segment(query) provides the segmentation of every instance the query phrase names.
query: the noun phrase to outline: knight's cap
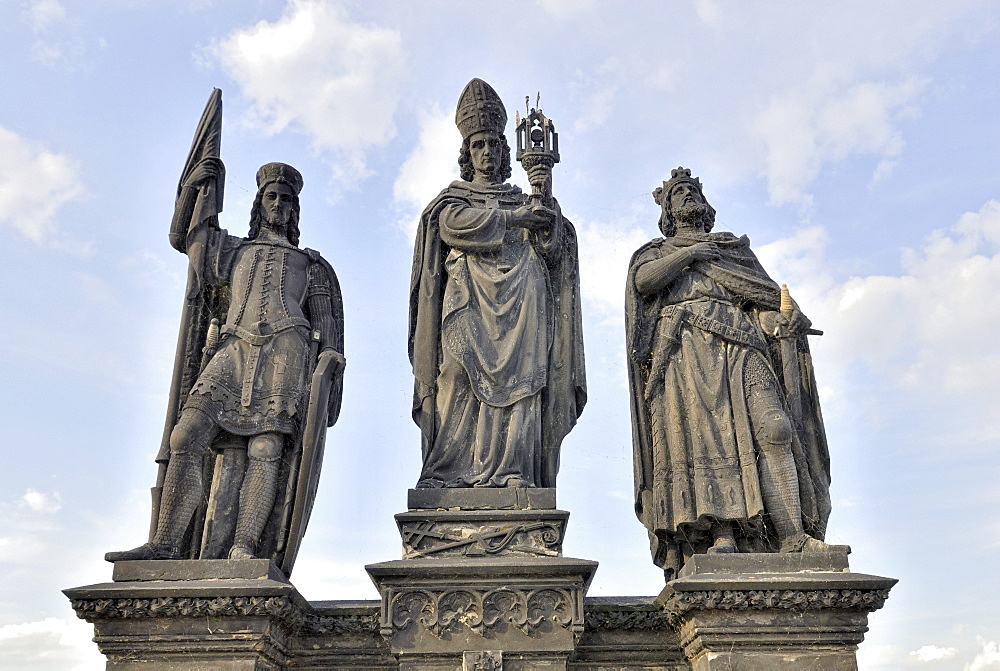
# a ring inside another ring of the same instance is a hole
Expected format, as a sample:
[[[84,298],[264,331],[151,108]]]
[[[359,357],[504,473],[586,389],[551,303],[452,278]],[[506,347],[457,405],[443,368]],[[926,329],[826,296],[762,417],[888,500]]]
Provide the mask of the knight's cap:
[[[257,172],[256,177],[258,191],[270,184],[276,182],[286,184],[294,191],[296,196],[301,192],[303,185],[303,179],[301,174],[293,167],[284,163],[275,162],[262,165]]]
[[[466,85],[460,96],[456,112],[456,123],[464,139],[477,132],[491,130],[503,135],[507,120],[506,111],[498,95],[490,85],[481,79],[474,78]]]
[[[655,189],[653,193],[654,199],[657,203],[663,205],[663,198],[668,198],[672,189],[682,183],[689,183],[697,186],[699,192],[703,192],[702,186],[698,177],[692,177],[690,169],[679,167],[671,170],[671,179],[663,182],[663,186]]]

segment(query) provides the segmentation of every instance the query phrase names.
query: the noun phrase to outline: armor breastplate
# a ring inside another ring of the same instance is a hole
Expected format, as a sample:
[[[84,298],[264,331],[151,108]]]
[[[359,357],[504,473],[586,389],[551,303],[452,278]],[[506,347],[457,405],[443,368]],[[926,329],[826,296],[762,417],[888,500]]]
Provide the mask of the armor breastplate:
[[[267,324],[277,328],[290,321],[297,325],[305,319],[302,307],[307,286],[308,257],[298,249],[267,243],[253,243],[242,249],[232,275],[231,288],[232,293],[227,325],[235,327],[240,326],[258,332],[258,325]]]

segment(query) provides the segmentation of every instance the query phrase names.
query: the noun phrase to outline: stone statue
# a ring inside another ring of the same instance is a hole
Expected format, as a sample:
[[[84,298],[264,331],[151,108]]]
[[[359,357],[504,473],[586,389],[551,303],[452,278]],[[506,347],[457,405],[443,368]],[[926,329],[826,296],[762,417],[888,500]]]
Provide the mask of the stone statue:
[[[746,236],[712,232],[716,214],[690,170],[678,167],[653,195],[661,210],[659,226],[664,236],[647,243],[633,255],[628,272],[626,299],[627,342],[632,413],[637,515],[649,532],[654,563],[665,570],[668,580],[693,553],[824,551],[832,547],[822,542],[830,510],[828,453],[806,334],[818,334],[788,295],[767,274],[751,250]]]
[[[505,180],[511,176],[510,150],[504,135],[507,113],[496,92],[484,80],[472,79],[460,96],[455,119],[463,138],[459,161],[462,179],[449,185],[423,210],[416,239],[410,293],[409,354],[416,379],[412,415],[421,430],[423,465],[417,488],[464,487],[555,487],[561,441],[577,421],[586,399],[576,236],[572,224],[562,216],[557,202],[550,197],[535,201]],[[549,184],[551,163],[529,167],[529,181],[543,190]]]
[[[333,269],[316,251],[299,248],[299,194],[304,183],[297,169],[279,162],[260,167],[248,238],[232,236],[218,226],[225,172],[219,154],[221,123],[221,91],[215,90],[206,109],[179,186],[170,239],[173,246],[189,257],[190,269],[164,440],[158,455],[162,473],[154,490],[154,512],[149,542],[133,550],[107,553],[107,561],[165,559],[270,558],[289,575],[310,513],[319,476],[326,429],[339,415],[343,365],[343,311],[339,285]]]

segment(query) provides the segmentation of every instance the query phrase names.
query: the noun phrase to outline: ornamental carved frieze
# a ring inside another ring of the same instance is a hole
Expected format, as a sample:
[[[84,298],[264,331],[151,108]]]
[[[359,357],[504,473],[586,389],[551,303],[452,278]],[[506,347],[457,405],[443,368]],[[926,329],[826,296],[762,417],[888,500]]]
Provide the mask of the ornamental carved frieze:
[[[670,628],[670,624],[664,612],[659,610],[616,610],[612,611],[586,611],[585,616],[585,627],[587,631],[662,631]]]
[[[79,617],[93,623],[98,620],[121,619],[175,618],[261,616],[271,617],[293,632],[309,636],[348,634],[373,634],[379,632],[379,618],[378,613],[325,616],[312,612],[304,612],[288,597],[225,597],[183,598],[171,597],[142,599],[132,598],[110,599],[72,599],[72,606]]]
[[[422,520],[400,521],[400,531],[403,542],[403,559],[410,559],[431,556],[491,556],[508,555],[557,557],[561,555],[566,520],[556,521],[543,520],[518,523],[482,523],[453,520],[440,521]]]
[[[379,632],[379,616],[376,611],[371,614],[357,614],[333,616],[323,616],[311,615],[307,616],[301,634],[308,636],[322,636],[346,634],[373,634]]]
[[[571,630],[575,635],[583,632],[582,596],[578,590],[546,586],[537,588],[511,588],[487,589],[463,588],[436,590],[432,589],[405,589],[389,594],[389,604],[382,621],[382,635],[388,638],[396,631],[403,631],[410,627],[422,627],[438,638],[447,632],[466,628],[481,636],[509,626],[529,635],[545,622]]]
[[[889,589],[848,589],[844,590],[727,590],[674,592],[663,604],[664,612],[675,627],[686,613],[692,610],[757,610],[772,609],[789,610],[848,609],[867,613],[880,609],[888,597]]]
[[[278,596],[266,597],[247,596],[243,597],[219,597],[189,598],[184,597],[93,599],[73,599],[71,604],[78,616],[89,622],[105,619],[136,619],[159,618],[198,617],[266,616],[274,618],[293,630],[302,629],[306,615],[287,597]]]

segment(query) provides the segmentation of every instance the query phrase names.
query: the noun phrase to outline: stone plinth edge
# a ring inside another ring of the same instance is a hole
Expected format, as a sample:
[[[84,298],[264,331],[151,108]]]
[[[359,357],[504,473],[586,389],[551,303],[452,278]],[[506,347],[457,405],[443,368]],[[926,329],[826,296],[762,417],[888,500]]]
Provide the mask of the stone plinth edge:
[[[457,510],[504,510],[527,509],[543,510],[556,508],[556,488],[475,488],[470,488],[442,488],[408,489],[407,507],[412,510],[450,509]]]
[[[739,668],[797,669],[801,668],[856,669],[856,651],[867,630],[867,614],[882,607],[896,579],[850,572],[846,566],[846,552],[793,556],[782,555],[736,555],[696,558],[682,569],[679,578],[668,583],[657,599],[672,627],[679,632],[680,643],[694,671]]]

